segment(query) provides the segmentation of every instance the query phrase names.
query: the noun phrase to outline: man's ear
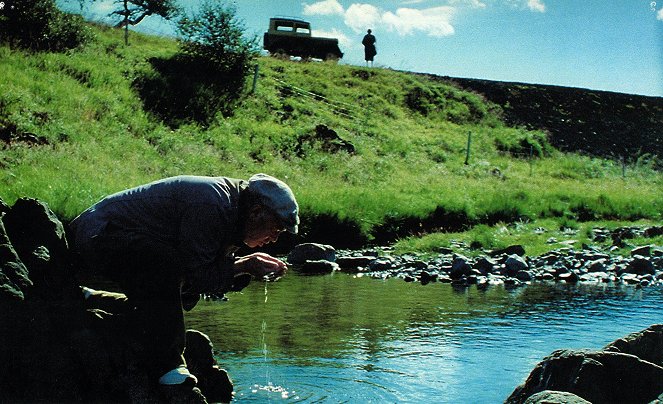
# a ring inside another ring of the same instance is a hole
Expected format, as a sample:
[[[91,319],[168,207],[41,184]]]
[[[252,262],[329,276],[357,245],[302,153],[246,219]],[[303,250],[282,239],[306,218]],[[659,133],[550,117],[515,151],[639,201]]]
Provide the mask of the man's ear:
[[[257,203],[251,206],[249,210],[249,215],[252,217],[258,217],[262,215],[263,211],[264,210],[262,205]]]

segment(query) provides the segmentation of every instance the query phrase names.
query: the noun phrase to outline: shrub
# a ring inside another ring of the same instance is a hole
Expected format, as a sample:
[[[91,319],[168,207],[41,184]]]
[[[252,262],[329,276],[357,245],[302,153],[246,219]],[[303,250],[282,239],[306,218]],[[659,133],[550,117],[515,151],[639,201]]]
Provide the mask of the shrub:
[[[189,17],[182,17],[178,23],[178,29],[181,36],[179,43],[182,53],[194,59],[206,62],[227,73],[234,73],[238,76],[246,76],[253,60],[258,54],[257,37],[246,39],[243,35],[244,30],[243,23],[236,18],[236,11],[234,7],[228,5],[205,2],[201,6],[199,13]]]
[[[48,50],[58,52],[79,47],[91,39],[91,33],[85,25],[81,16],[69,14],[60,11],[53,0],[11,0],[11,7],[4,7],[0,16],[0,38],[8,42],[11,46],[38,51]]]

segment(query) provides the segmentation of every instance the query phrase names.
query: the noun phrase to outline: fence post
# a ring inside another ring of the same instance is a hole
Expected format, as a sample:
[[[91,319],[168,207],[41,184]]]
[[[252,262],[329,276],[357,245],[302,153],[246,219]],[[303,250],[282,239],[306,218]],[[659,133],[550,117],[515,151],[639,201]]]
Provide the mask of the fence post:
[[[533,172],[533,147],[534,146],[530,145],[529,160],[530,170],[530,174],[529,172],[530,177],[532,176]]]
[[[467,165],[469,164],[470,153],[471,143],[471,131],[468,131],[468,138],[467,143],[466,158],[464,164]]]
[[[251,93],[253,94],[255,92],[257,83],[259,69],[259,65],[257,64],[255,64],[254,71],[253,81]]]

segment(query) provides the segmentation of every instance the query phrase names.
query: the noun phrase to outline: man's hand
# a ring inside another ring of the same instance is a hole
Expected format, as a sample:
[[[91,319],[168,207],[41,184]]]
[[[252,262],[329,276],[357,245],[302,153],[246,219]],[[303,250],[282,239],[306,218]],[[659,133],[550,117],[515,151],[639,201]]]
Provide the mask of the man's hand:
[[[287,266],[284,262],[265,253],[256,253],[238,258],[234,263],[234,268],[236,273],[250,273],[254,278],[261,279],[272,280],[280,277],[287,271]]]

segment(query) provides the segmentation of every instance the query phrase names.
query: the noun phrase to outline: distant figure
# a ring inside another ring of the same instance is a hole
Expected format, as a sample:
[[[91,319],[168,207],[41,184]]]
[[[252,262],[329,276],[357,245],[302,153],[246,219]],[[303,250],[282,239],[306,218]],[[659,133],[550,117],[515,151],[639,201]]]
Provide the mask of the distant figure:
[[[374,35],[372,35],[372,30],[368,29],[366,34],[363,38],[362,43],[365,48],[365,59],[368,67],[369,61],[372,68],[373,62],[374,57],[377,53],[375,45],[376,39]]]

